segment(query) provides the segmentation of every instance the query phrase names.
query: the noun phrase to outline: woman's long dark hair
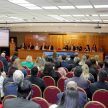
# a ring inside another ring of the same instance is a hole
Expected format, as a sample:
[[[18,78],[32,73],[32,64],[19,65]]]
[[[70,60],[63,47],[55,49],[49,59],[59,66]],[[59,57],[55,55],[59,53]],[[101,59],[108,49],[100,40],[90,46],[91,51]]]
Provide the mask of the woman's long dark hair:
[[[67,90],[65,90],[61,100],[60,105],[56,108],[78,108],[79,106],[79,95],[77,90],[72,87],[68,88]]]
[[[55,64],[55,70],[58,70],[58,68],[62,67],[61,62],[62,61],[56,61]]]

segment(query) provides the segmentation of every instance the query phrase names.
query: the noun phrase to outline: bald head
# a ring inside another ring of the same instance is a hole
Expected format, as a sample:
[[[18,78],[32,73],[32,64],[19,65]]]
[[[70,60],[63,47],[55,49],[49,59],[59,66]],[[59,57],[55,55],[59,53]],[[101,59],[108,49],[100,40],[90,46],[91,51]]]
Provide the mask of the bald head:
[[[72,87],[76,89],[77,91],[77,84],[73,81],[71,81],[67,83],[66,88],[66,89],[70,87]]]
[[[1,53],[1,57],[5,57],[5,53]]]

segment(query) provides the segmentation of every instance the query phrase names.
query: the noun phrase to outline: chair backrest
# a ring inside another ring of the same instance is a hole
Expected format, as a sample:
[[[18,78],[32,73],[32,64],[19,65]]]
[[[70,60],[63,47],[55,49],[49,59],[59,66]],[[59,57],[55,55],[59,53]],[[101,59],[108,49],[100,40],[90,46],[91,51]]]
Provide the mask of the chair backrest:
[[[46,100],[40,97],[37,97],[33,98],[30,100],[40,105],[41,107],[42,108],[49,108],[50,105],[49,104]]]
[[[61,48],[56,49],[59,50],[61,50]]]
[[[108,81],[106,81],[104,82],[108,84]]]
[[[71,72],[74,72],[74,68],[73,69],[72,67]]]
[[[41,78],[41,71],[38,71],[37,77]]]
[[[42,78],[45,82],[46,86],[55,86],[55,80],[50,76],[45,76]]]
[[[0,69],[3,69],[4,72],[4,65],[2,61],[0,59]]]
[[[108,83],[108,74],[106,80]]]
[[[82,92],[86,94],[86,98],[87,98],[87,94],[85,90],[83,88],[77,87],[77,91],[78,91]]]
[[[12,65],[12,60],[10,59],[8,59],[8,63],[9,61]]]
[[[89,87],[91,83],[89,80],[88,81],[87,79],[88,85]]]
[[[101,103],[97,101],[91,101],[87,103],[86,104],[84,107],[85,108],[106,108],[105,105],[104,105]]]
[[[27,75],[26,77],[31,77],[31,75]]]
[[[68,74],[67,72],[66,77],[71,78],[73,77],[73,73],[71,72],[69,73]]]
[[[42,97],[42,93],[40,88],[38,88],[40,87],[34,84],[32,84],[33,95],[32,98],[37,97]]]
[[[26,69],[27,70],[29,70],[27,66],[23,65],[22,67]]]
[[[44,91],[43,96],[49,103],[54,104],[57,102],[57,94],[61,92],[61,91],[58,87],[52,86],[47,87]]]
[[[68,77],[62,77],[58,80],[57,85],[57,86],[63,93],[64,89],[64,81],[68,79]]]
[[[88,74],[91,76],[92,76],[94,81],[95,81],[94,76],[90,73]]]
[[[31,76],[31,70],[27,69],[29,70],[26,70],[29,76],[30,74]]]
[[[67,74],[69,72],[67,68],[63,67],[65,70]]]
[[[10,99],[18,97],[14,95],[9,95],[5,97],[4,98],[2,101],[2,105],[4,105],[4,101],[7,99]]]
[[[92,96],[92,100],[94,101],[98,101],[105,105],[106,107],[107,108],[108,108],[108,91],[104,89],[100,89],[96,91],[95,91]]]
[[[60,79],[62,76],[60,72],[58,70],[57,72],[59,76]]]

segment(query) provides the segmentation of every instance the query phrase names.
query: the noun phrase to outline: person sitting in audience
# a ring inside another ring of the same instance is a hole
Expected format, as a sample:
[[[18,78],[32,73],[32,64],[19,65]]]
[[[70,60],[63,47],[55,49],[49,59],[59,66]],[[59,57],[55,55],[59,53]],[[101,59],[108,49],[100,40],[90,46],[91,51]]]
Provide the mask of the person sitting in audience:
[[[102,64],[99,60],[99,56],[97,55],[96,54],[95,59],[97,63],[97,65],[99,65],[102,69]]]
[[[52,57],[48,56],[46,58],[46,64],[48,62],[49,63],[53,63],[54,61]]]
[[[14,55],[10,57],[11,61],[13,56],[17,56],[18,58],[18,52],[16,51],[12,54]]]
[[[37,77],[38,72],[38,68],[37,67],[33,67],[31,70],[31,77],[25,78],[25,80],[29,80],[31,83],[36,85],[40,87],[41,91],[43,92],[46,87],[46,85],[43,79]]]
[[[26,48],[24,41],[20,47],[20,49],[26,49]]]
[[[103,63],[104,67],[103,65],[103,68],[99,69],[98,72],[101,70],[105,70],[107,73],[108,75],[108,59],[105,59]]]
[[[76,57],[78,57],[78,52],[75,52],[74,55]]]
[[[79,108],[84,108],[85,104],[89,101],[87,101],[86,94],[82,92],[78,91],[79,97]],[[77,91],[77,84],[73,81],[71,81],[67,83],[66,88],[67,89],[71,87],[75,88]],[[57,95],[57,100],[58,98],[57,103],[57,104],[62,101],[61,100],[62,97],[64,92],[59,93]]]
[[[26,70],[25,69],[25,67],[24,69],[21,65],[21,60],[18,58],[16,59],[15,60],[13,63],[14,66],[18,67],[18,70],[21,70],[23,73],[25,78],[28,74]]]
[[[95,43],[92,48],[92,52],[97,52],[97,49]]]
[[[70,65],[66,62],[66,55],[62,55],[62,59],[63,61],[61,63],[62,67],[64,67],[68,69],[69,72],[71,69]]]
[[[91,63],[91,67],[90,68],[95,70],[96,74],[98,70],[98,64],[97,66],[95,58],[92,58],[90,59]]]
[[[90,50],[89,45],[85,45],[87,46],[85,47],[84,51],[89,52]]]
[[[39,64],[38,71],[44,72],[43,71],[45,67],[45,59],[43,58],[41,58],[40,62],[39,60]]]
[[[86,56],[82,56],[82,59],[80,63],[79,64],[83,66],[84,65],[86,60],[87,60]]]
[[[81,67],[81,65],[79,65],[79,63],[81,60],[79,57],[75,57],[74,59],[74,63],[76,64],[72,64],[72,68],[76,68],[74,67],[79,66]]]
[[[62,56],[60,56],[59,55],[58,60],[62,61]]]
[[[13,65],[9,68],[9,72],[7,73],[9,73],[7,78],[4,79],[3,86],[7,83],[9,82],[13,82],[13,73],[17,70],[19,69],[15,66]]]
[[[22,67],[23,65],[28,67],[30,70],[32,68],[34,64],[32,60],[32,56],[28,55],[26,58],[26,61],[21,63]]]
[[[89,54],[85,54],[85,55],[88,61],[89,57]]]
[[[102,89],[108,90],[108,84],[106,83],[105,82],[105,81],[107,77],[107,72],[104,70],[100,70],[97,77],[97,82],[90,84],[89,89],[90,94],[90,98],[92,98],[93,93],[97,90]]]
[[[77,83],[78,87],[79,87],[83,88],[87,93],[88,91],[88,84],[87,80],[80,77],[82,73],[82,68],[80,66],[76,66],[74,70],[74,76],[71,78],[64,81],[64,91],[66,88],[66,86],[68,82],[73,81]]]
[[[5,100],[3,108],[41,108],[39,104],[38,106],[38,104],[33,102],[34,101],[29,101],[28,99],[31,94],[32,86],[31,82],[27,80],[25,80],[23,81],[18,84],[18,88],[17,91],[18,97],[16,98],[11,99],[7,99]]]
[[[8,63],[9,58],[7,55],[6,57],[7,53],[6,51],[2,51],[2,53],[5,53],[5,57]],[[0,56],[1,58],[1,54]]]
[[[32,42],[30,42],[30,46],[29,44],[28,49],[34,49],[34,45],[33,47]]]
[[[48,56],[45,52],[42,56],[43,59],[44,57],[45,61],[47,56]]]
[[[55,70],[61,73],[61,74],[64,78],[66,75],[66,71],[65,70],[61,65],[61,61],[57,61],[55,64]]]
[[[37,57],[36,62],[35,61],[34,66],[39,67],[39,63],[41,59],[41,57]]]
[[[0,88],[1,92],[0,90],[1,97],[0,98],[4,99],[3,98],[4,96],[3,89],[3,85],[4,77],[2,75],[1,68],[0,70]]]
[[[89,69],[88,65],[84,64],[82,67],[82,73],[80,77],[84,79],[86,79],[90,81],[92,84],[94,81],[92,75],[91,77],[89,73]]]
[[[86,60],[85,63],[86,64],[88,65],[89,69],[89,73],[91,73],[94,77],[95,81],[97,81],[97,76],[95,70],[90,68],[91,66],[91,61],[90,60]]]
[[[70,87],[65,90],[61,99],[60,105],[56,106],[58,105],[52,105],[48,108],[79,108],[79,95],[78,91],[74,88],[72,87]]]
[[[46,50],[47,48],[47,46],[45,44],[44,42],[40,49],[42,50]]]
[[[56,51],[54,51],[52,57],[55,62],[57,61],[61,61],[58,59],[58,55]]]
[[[0,59],[3,63],[4,67],[4,70],[2,68],[1,71],[3,71],[7,72],[5,73],[8,74],[7,69],[7,67],[8,63],[6,58],[5,57],[5,53],[1,53],[1,55]]]
[[[69,64],[75,64],[74,61],[74,56],[75,58],[74,54],[71,54],[70,56],[70,60],[66,62]]]
[[[42,79],[44,76],[51,76],[55,81],[56,84],[59,78],[59,76],[57,72],[55,72],[54,68],[53,70],[54,66],[52,63],[47,63],[46,62],[45,67],[42,74],[41,75]]]

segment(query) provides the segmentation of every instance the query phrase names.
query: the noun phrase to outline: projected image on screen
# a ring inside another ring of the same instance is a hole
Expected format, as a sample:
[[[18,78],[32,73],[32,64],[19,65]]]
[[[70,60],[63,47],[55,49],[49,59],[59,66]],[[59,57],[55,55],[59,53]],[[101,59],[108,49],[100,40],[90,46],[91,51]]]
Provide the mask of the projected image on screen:
[[[9,30],[4,30],[0,29],[0,47],[8,47],[9,45]]]

